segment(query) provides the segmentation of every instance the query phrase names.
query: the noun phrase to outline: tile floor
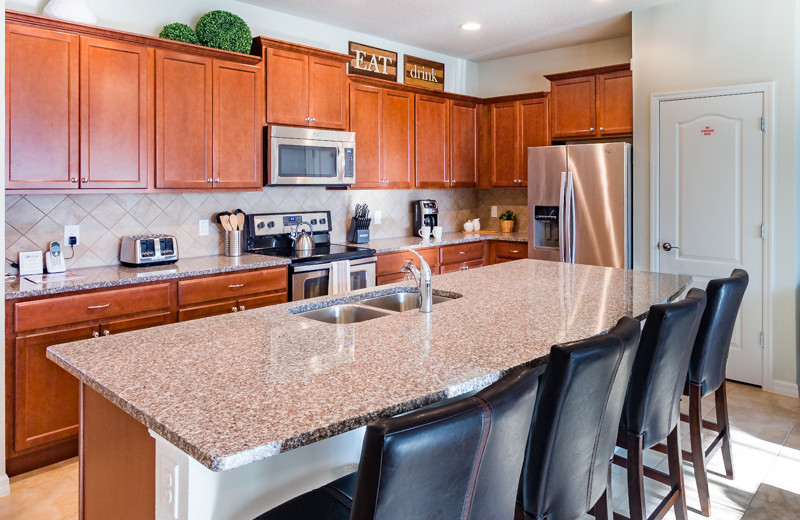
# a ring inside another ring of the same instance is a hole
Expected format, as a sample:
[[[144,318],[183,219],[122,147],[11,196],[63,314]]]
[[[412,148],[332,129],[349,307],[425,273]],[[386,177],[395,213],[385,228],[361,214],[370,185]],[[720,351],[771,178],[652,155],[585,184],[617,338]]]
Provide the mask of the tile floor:
[[[721,476],[724,472],[720,454],[710,463],[711,499],[711,518],[715,520],[775,520],[800,518],[800,399],[767,393],[753,387],[732,383],[729,387],[729,411],[733,432],[733,452],[735,479],[730,481]],[[78,518],[78,461],[74,458],[11,479],[11,495],[0,498],[0,519],[17,520],[70,520]],[[624,470],[615,466],[612,475],[613,496],[617,513],[628,513]],[[690,520],[701,519],[694,478],[690,465],[684,466]],[[649,511],[657,504],[667,487],[646,478],[645,484]],[[666,471],[666,456],[651,451],[646,454],[645,463]],[[704,401],[704,414],[713,418],[713,397]],[[683,446],[688,446],[688,428],[684,428]],[[671,511],[665,518],[674,519]]]

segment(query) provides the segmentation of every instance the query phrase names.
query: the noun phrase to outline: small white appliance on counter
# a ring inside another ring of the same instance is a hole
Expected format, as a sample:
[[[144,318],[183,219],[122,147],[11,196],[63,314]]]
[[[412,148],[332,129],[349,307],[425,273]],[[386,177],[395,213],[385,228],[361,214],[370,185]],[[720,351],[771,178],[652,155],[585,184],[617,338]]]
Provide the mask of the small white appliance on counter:
[[[127,236],[123,237],[120,250],[120,260],[122,264],[131,267],[141,267],[145,266],[169,264],[178,261],[178,244],[175,236],[163,234],[151,234],[149,235],[143,235]]]

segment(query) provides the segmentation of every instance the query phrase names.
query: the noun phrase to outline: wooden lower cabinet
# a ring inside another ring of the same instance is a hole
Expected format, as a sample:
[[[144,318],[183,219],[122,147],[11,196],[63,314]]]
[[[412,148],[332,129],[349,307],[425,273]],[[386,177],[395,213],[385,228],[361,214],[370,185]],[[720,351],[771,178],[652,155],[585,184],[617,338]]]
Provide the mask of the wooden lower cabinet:
[[[461,271],[484,266],[488,244],[486,241],[478,241],[472,242],[442,246],[440,254],[440,274],[444,274],[457,271]]]

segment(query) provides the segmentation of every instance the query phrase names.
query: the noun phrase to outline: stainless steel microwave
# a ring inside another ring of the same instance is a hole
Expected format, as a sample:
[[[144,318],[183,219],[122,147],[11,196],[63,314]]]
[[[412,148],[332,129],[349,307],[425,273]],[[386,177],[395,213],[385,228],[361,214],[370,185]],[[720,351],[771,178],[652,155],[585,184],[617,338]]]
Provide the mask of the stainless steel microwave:
[[[355,132],[336,131],[271,125],[267,127],[270,159],[269,185],[319,185],[330,186],[349,185],[355,183]]]

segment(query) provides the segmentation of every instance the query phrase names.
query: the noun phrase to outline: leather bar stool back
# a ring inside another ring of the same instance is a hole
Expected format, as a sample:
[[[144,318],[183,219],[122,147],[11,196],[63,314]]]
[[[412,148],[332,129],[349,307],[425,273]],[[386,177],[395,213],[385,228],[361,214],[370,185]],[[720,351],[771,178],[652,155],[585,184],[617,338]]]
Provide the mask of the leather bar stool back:
[[[492,518],[513,518],[516,491],[537,390],[538,378],[536,370],[520,367],[511,371],[497,382],[472,396],[437,407],[424,409],[404,415],[375,421],[367,425],[358,472],[298,497],[260,516],[258,520],[301,519],[403,520],[432,518],[481,520]]]
[[[693,346],[706,302],[705,292],[699,289],[691,289],[683,300],[651,307],[643,329],[639,348],[634,363],[621,421],[618,445],[627,450],[627,461],[615,456],[615,462],[628,467],[628,490],[631,518],[637,520],[646,518],[644,499],[643,477],[646,473],[642,464],[642,451],[666,439],[669,459],[669,475],[661,474],[657,479],[671,486],[669,497],[659,506],[666,509],[675,505],[675,513],[677,520],[684,520],[686,516],[685,494],[680,457],[680,439],[678,428],[680,413],[679,406]],[[655,470],[650,470],[648,476],[656,475]]]
[[[691,452],[684,452],[684,459],[692,461],[701,507],[701,513],[705,516],[710,516],[710,501],[707,470],[707,463],[721,447],[726,475],[730,480],[734,477],[731,451],[730,428],[728,419],[725,381],[726,367],[734,327],[749,279],[747,272],[741,269],[735,269],[730,277],[711,280],[706,289],[708,301],[700,325],[692,353],[684,394],[689,397],[689,415],[681,418],[689,422]],[[716,423],[703,420],[702,398],[715,393]],[[718,433],[707,450],[703,447],[702,430],[704,426]]]
[[[518,498],[517,518],[546,518],[550,520],[570,520],[580,518],[605,496],[620,417],[640,334],[639,321],[624,317],[609,333],[568,344],[552,347],[549,362],[541,383],[526,450]],[[605,518],[610,510],[611,501],[604,499],[602,506],[595,507],[597,518]]]

